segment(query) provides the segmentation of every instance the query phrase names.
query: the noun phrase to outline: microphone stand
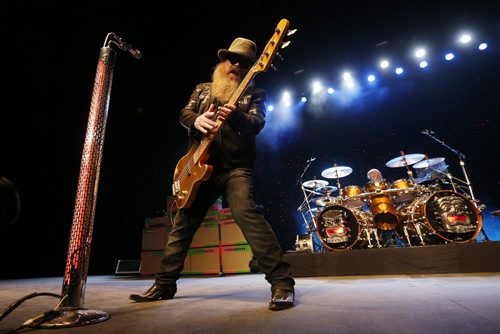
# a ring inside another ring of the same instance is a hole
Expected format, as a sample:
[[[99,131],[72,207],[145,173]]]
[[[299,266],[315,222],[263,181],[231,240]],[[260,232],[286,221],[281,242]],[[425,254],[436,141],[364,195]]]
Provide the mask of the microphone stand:
[[[100,50],[90,107],[86,133],[81,161],[79,178],[75,203],[62,290],[62,298],[58,306],[50,311],[45,313],[35,322],[29,322],[29,327],[50,328],[62,328],[89,325],[110,319],[110,314],[100,310],[92,310],[84,308],[85,290],[86,286],[98,188],[104,141],[112,84],[116,54],[116,50],[111,47],[113,45],[123,51],[129,51],[135,59],[140,59],[141,52],[135,49],[111,31],[106,37],[104,44]]]
[[[307,233],[311,233],[311,225],[306,218],[303,213],[304,209],[304,205],[306,207],[312,221],[313,221],[313,214],[312,209],[309,203],[311,197],[315,194],[312,190],[309,195],[306,192],[306,190],[303,184],[303,177],[305,173],[310,166],[312,162],[312,161],[316,160],[311,158],[307,160],[306,165],[302,173],[299,178],[298,183],[300,184],[302,192],[303,192],[304,200],[301,204],[297,209],[297,210],[301,212],[303,218],[306,226],[306,229]]]
[[[468,188],[471,197],[475,206],[479,209],[478,205],[473,193],[472,187],[467,171],[465,167],[465,155],[457,150],[452,148],[443,141],[435,137],[433,131],[425,130],[420,133],[428,136],[442,145],[458,156],[459,161],[463,174],[465,178],[465,182],[461,180],[460,181],[465,184]],[[481,231],[486,241],[490,241],[484,230],[481,226]]]

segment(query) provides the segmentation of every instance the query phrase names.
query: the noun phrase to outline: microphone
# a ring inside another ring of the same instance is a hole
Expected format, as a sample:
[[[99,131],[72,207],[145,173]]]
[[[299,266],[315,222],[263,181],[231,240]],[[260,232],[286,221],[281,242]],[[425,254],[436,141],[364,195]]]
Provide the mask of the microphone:
[[[308,164],[310,162],[312,162],[316,160],[316,157],[312,157],[307,160]]]
[[[140,59],[142,58],[142,54],[139,50],[135,49],[128,43],[124,41],[121,41],[120,45],[120,49],[124,50],[122,51],[127,51],[131,53],[132,56],[136,59]]]
[[[422,132],[420,133],[428,135],[429,134],[434,134],[434,131],[427,129],[425,129],[420,131]]]

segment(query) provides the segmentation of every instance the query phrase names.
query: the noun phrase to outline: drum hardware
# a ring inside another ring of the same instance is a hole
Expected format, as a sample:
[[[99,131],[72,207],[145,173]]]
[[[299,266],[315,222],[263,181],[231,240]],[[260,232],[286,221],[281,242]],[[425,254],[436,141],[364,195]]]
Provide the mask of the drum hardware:
[[[396,230],[392,229],[394,230],[382,230],[380,236],[380,238],[382,242],[382,247],[407,247],[408,245],[402,241]]]
[[[421,230],[419,222],[414,223],[409,223],[412,224],[416,232],[416,235],[412,234],[410,238],[409,229],[409,228],[407,224],[403,224],[403,231],[409,246],[417,246],[412,243],[411,238],[416,236],[418,237],[420,241],[420,245],[426,245],[425,241],[424,240],[424,236]]]
[[[364,234],[363,233],[363,231],[366,235],[366,239],[363,238],[359,238],[362,240],[366,240],[368,243],[368,248],[373,248],[374,246],[371,241],[372,239],[371,234],[373,233],[376,244],[379,249],[381,246],[379,238],[377,231],[377,228],[372,228],[362,227],[360,235]]]
[[[466,159],[465,155],[457,150],[452,148],[443,141],[434,136],[434,131],[430,130],[422,130],[421,133],[429,137],[442,145],[448,149],[452,152],[457,155],[462,172],[465,178],[465,181],[457,179],[458,178],[451,177],[451,173],[449,178],[451,182],[454,180],[456,180],[463,184],[467,186],[470,196],[475,203],[475,199],[472,187],[467,171],[465,167],[465,159]],[[489,241],[489,239],[485,232],[483,227],[481,225],[481,231],[486,241]],[[455,188],[454,186],[454,191],[456,191]]]

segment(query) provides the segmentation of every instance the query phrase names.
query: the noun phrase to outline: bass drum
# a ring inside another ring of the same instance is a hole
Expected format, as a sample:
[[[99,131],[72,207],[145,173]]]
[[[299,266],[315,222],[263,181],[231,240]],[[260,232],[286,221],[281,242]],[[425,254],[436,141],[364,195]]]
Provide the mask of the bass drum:
[[[366,243],[366,239],[360,236],[362,229],[376,229],[370,214],[361,210],[352,208],[352,209],[339,205],[334,205],[325,208],[315,217],[314,221],[316,225],[316,232],[320,241],[328,250],[337,251],[345,250],[355,248],[361,248]]]
[[[400,210],[400,216],[403,222],[400,226],[403,232],[402,237],[406,237],[411,245],[433,243],[444,243],[448,242],[457,243],[465,243],[475,239],[481,231],[482,225],[482,217],[476,206],[466,197],[459,193],[447,190],[441,190],[418,198],[412,202],[409,206]]]

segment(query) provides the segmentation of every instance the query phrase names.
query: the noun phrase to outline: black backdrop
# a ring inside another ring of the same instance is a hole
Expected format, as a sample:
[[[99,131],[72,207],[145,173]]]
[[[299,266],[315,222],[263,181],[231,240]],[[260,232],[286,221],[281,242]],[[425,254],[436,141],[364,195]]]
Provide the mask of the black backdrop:
[[[252,38],[262,49],[280,18],[287,18],[297,31],[289,48],[283,51],[284,62],[277,62],[278,71],[259,74],[256,82],[268,90],[270,102],[276,101],[284,88],[292,89],[296,98],[308,93],[311,80],[317,77],[334,81],[344,66],[356,67],[361,77],[381,53],[404,54],[417,42],[428,41],[437,55],[461,27],[472,27],[491,43],[486,53],[464,52],[451,65],[436,60],[427,71],[409,70],[401,80],[384,76],[377,89],[364,89],[362,95],[350,102],[335,98],[319,107],[297,108],[293,114],[293,125],[283,124],[277,113],[269,112],[267,125],[259,138],[260,150],[256,166],[256,196],[285,250],[292,249],[296,234],[303,232],[304,224],[296,209],[303,199],[298,180],[309,157],[317,157],[306,172],[303,180],[321,178],[321,171],[336,164],[353,167],[353,173],[341,181],[346,185],[365,185],[367,169],[379,168],[387,179],[394,180],[407,176],[404,170],[384,167],[386,162],[404,152],[445,158],[451,172],[462,178],[456,155],[419,131],[431,128],[441,140],[464,153],[476,196],[486,205],[485,230],[494,241],[500,239],[498,224],[490,213],[499,207],[499,154],[498,150],[499,98],[499,9],[497,5],[477,2],[468,5],[452,2],[399,4],[388,2],[371,5],[349,2],[326,3],[314,1],[298,5],[249,1],[237,5],[247,9],[235,11],[233,3],[218,2],[218,8],[202,5],[159,5],[143,2],[130,6],[109,2],[92,5],[73,4],[71,9],[44,3],[19,2],[8,6],[4,45],[4,91],[0,125],[1,135],[0,175],[12,181],[19,191],[22,206],[19,219],[15,223],[0,227],[2,267],[1,278],[58,275],[63,273],[87,119],[99,50],[107,33],[113,31],[142,51],[145,56],[139,61],[122,52],[118,53],[113,82],[97,203],[89,274],[113,273],[117,259],[139,259],[144,219],[161,213],[165,206],[174,166],[186,149],[186,133],[177,122],[177,113],[183,107],[196,83],[208,80],[219,48],[226,48],[237,35]]]

